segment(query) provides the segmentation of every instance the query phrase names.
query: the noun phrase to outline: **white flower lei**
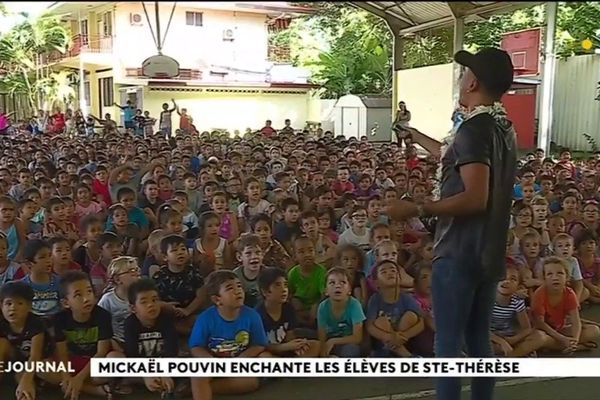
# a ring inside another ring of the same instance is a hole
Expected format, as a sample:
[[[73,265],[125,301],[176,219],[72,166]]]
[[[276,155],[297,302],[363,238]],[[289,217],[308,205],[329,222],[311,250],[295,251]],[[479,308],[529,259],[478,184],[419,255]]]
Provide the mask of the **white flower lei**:
[[[479,105],[469,112],[463,108],[459,108],[458,111],[465,117],[461,123],[455,123],[452,129],[450,130],[449,135],[442,139],[440,153],[442,157],[449,146],[453,141],[459,126],[466,121],[480,114],[487,113],[500,123],[506,119],[507,113],[502,103],[500,102],[496,102],[489,106]],[[437,184],[433,191],[434,200],[439,200],[442,175],[442,165],[440,161],[437,172]]]

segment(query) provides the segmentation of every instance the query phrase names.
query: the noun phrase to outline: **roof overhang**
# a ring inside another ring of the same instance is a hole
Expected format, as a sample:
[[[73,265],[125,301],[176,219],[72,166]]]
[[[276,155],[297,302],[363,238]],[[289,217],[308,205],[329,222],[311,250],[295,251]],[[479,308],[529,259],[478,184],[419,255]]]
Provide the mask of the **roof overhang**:
[[[456,18],[464,18],[465,22],[470,22],[489,18],[494,15],[512,12],[535,5],[543,4],[543,2],[460,2],[449,2],[375,1],[367,1],[365,2],[348,2],[350,4],[373,14],[385,20],[394,32],[400,35],[410,34],[426,30],[451,26]]]
[[[313,14],[317,11],[313,8],[301,6],[294,6],[287,2],[273,1],[275,2],[204,2],[198,1],[196,2],[188,2],[177,5],[192,9],[203,9],[233,11],[268,15],[272,17],[284,16],[293,18]],[[96,9],[124,2],[61,2],[54,2],[48,7],[47,11],[52,14],[76,17],[78,12],[85,13]],[[166,2],[162,1],[160,6],[165,9],[172,6],[174,2]],[[149,6],[152,10],[154,5],[149,2]]]

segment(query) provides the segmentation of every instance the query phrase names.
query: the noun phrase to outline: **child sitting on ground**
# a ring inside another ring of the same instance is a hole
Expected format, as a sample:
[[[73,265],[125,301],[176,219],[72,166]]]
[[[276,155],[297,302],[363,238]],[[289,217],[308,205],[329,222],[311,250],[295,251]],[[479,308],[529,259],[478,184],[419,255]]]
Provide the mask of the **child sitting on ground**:
[[[124,321],[124,350],[127,358],[148,358],[169,357],[173,358],[178,356],[178,338],[174,319],[172,314],[161,309],[160,296],[153,280],[146,278],[142,278],[130,284],[127,293],[128,302],[132,312]],[[146,388],[151,392],[158,392],[164,395],[175,391],[174,379],[170,377],[147,377],[143,379]]]
[[[230,242],[236,239],[240,233],[237,216],[232,212],[230,212],[226,194],[224,192],[218,191],[213,195],[212,202],[212,211],[219,216],[220,220],[219,236]]]
[[[59,276],[70,270],[81,270],[81,266],[73,261],[70,243],[65,237],[54,237],[49,240],[47,244],[51,247],[52,255],[52,260],[53,272]]]
[[[586,230],[579,235],[576,242],[576,247],[578,255],[578,260],[583,281],[583,284],[589,293],[589,301],[593,303],[600,303],[600,258],[597,254],[597,240],[596,236],[593,232]]]
[[[361,305],[359,301],[351,296],[351,288],[346,270],[336,267],[328,271],[326,278],[327,282],[326,290],[327,298],[319,304],[317,315],[318,334],[320,345],[320,356],[325,357],[332,355],[344,358],[353,358],[360,357],[361,353],[360,345],[363,339],[363,324],[366,318]]]
[[[44,360],[49,356],[49,339],[45,331],[46,327],[41,319],[32,313],[32,303],[34,296],[33,289],[23,282],[10,282],[0,286],[0,302],[2,319],[0,317],[0,362],[22,361],[37,362]],[[15,393],[15,399],[35,399],[36,389],[34,371],[15,375],[17,379],[17,387]]]
[[[112,318],[112,329],[113,333],[112,344],[112,348],[123,353],[125,339],[124,330],[125,319],[131,314],[131,309],[127,299],[127,292],[130,285],[140,279],[140,269],[135,258],[127,256],[121,256],[113,260],[108,267],[108,273],[110,284],[110,288],[99,300],[98,305],[110,313]]]
[[[579,304],[576,296],[572,289],[567,286],[569,278],[569,265],[562,259],[554,256],[546,258],[543,262],[543,285],[536,290],[532,298],[532,312],[534,320],[534,326],[547,334],[551,338],[546,345],[546,349],[558,350],[568,354],[580,350],[598,347],[596,342],[600,336],[599,326],[582,323],[579,312]]]
[[[295,331],[297,324],[294,308],[288,301],[289,297],[289,290],[285,272],[279,268],[265,267],[258,276],[258,283],[263,300],[256,309],[261,317],[269,343],[266,349],[275,356],[317,357],[320,352],[320,346],[318,341],[299,337]]]
[[[532,328],[526,309],[524,301],[515,295],[518,289],[520,277],[517,267],[513,265],[508,265],[506,271],[506,278],[498,284],[495,304],[492,312],[491,327],[492,332],[491,337],[495,352],[507,357],[523,357],[535,352],[539,349],[543,347],[548,343],[549,337],[542,331]],[[518,331],[514,329],[516,321],[518,326]]]
[[[325,292],[326,284],[326,268],[316,262],[315,248],[312,240],[305,236],[301,236],[294,241],[294,251],[298,264],[291,269],[288,274],[288,282],[293,305],[296,313],[299,324],[304,327],[314,327],[317,311],[317,306],[321,300]]]
[[[282,201],[281,208],[283,212],[283,221],[276,223],[274,229],[273,237],[283,245],[289,253],[291,251],[293,239],[301,234],[299,219],[300,213],[299,203],[295,199],[289,198]]]
[[[253,217],[259,214],[264,214],[271,215],[276,207],[262,198],[262,191],[260,182],[256,178],[251,177],[246,180],[245,187],[247,196],[247,200],[241,203],[238,208],[238,215],[240,227],[240,232],[248,232],[250,229],[250,222]]]
[[[108,284],[108,267],[113,260],[123,254],[123,250],[119,239],[113,232],[104,232],[98,239],[98,246],[100,250],[100,258],[98,262],[91,267],[89,275],[95,292],[99,298]]]
[[[317,212],[317,216],[318,222],[319,232],[329,239],[335,246],[339,239],[339,235],[332,226],[332,219],[335,219],[335,213],[332,207],[328,207]]]
[[[58,360],[66,366],[68,362],[74,370],[74,375],[65,372],[60,383],[65,396],[72,399],[77,399],[83,393],[100,396],[110,396],[114,394],[130,394],[131,390],[122,390],[112,385],[108,384],[106,379],[91,378],[91,358],[122,357],[120,353],[111,353],[111,341],[112,333],[110,313],[99,306],[95,305],[96,299],[89,277],[85,273],[78,271],[68,271],[61,279],[61,292],[65,308],[56,316],[55,328],[56,351]]]
[[[197,214],[189,207],[188,194],[184,191],[176,191],[174,194],[174,198],[181,204],[182,212],[182,221],[185,227],[187,227],[186,234],[186,238],[189,239],[196,238],[198,234],[199,228],[199,222]]]
[[[14,261],[8,259],[8,243],[6,237],[0,234],[0,287],[6,283],[23,277],[25,274],[18,263]]]
[[[8,259],[10,260],[21,261],[24,246],[27,240],[23,223],[17,216],[16,209],[16,205],[13,199],[7,196],[0,196],[0,209],[2,212],[3,217],[0,221],[0,233],[4,234],[8,242]]]
[[[207,276],[212,271],[225,268],[232,269],[231,249],[226,239],[219,236],[220,221],[219,216],[214,213],[209,211],[201,214],[199,224],[199,238],[195,241],[193,253],[193,261],[195,265],[198,265],[203,276]]]
[[[23,199],[18,203],[19,213],[19,219],[22,221],[24,234],[26,235],[27,239],[40,239],[42,236],[43,225],[41,223],[33,221],[36,213],[36,204],[34,200],[28,199]]]
[[[244,305],[244,291],[240,281],[232,271],[220,270],[211,273],[207,278],[206,289],[211,301],[214,305],[199,315],[194,325],[189,341],[189,346],[194,357],[204,358],[221,357],[232,357],[249,358],[263,356],[270,356],[265,351],[268,341],[260,316],[256,311]],[[194,399],[213,400],[213,394],[243,394],[257,390],[259,385],[258,377],[239,377],[235,378],[192,378],[192,390]]]
[[[288,271],[294,264],[293,260],[283,245],[272,237],[271,222],[271,217],[265,214],[259,214],[251,219],[251,231],[259,238],[259,242],[263,253],[263,263],[266,265],[280,268]]]
[[[127,210],[123,204],[118,203],[113,205],[107,210],[112,221],[112,227],[106,230],[108,232],[112,232],[117,236],[123,249],[123,254],[130,255],[137,255],[140,239],[140,230],[137,225],[129,221],[128,213]]]
[[[59,277],[53,273],[52,264],[51,249],[47,242],[38,239],[28,241],[24,250],[24,258],[28,263],[29,273],[21,280],[33,289],[34,295],[32,303],[32,312],[36,315],[42,317],[46,322],[50,322],[55,315],[61,310],[60,297]]]
[[[432,266],[427,264],[422,264],[416,272],[415,279],[415,290],[412,296],[420,307],[424,323],[424,331],[416,337],[412,344],[417,354],[426,357],[433,357],[435,329],[432,300],[431,286]]]
[[[368,296],[366,279],[364,273],[364,264],[365,256],[361,249],[357,246],[350,244],[339,246],[335,265],[336,265],[346,270],[350,279],[350,283],[353,297],[357,299],[364,308],[367,304]]]
[[[80,225],[85,239],[77,242],[73,248],[73,260],[79,265],[84,272],[88,273],[91,269],[99,260],[101,256],[101,252],[98,244],[98,240],[103,231],[103,223],[96,215],[88,215],[81,220]]]
[[[46,239],[58,236],[64,237],[68,239],[73,243],[80,239],[76,228],[72,222],[68,220],[65,209],[65,204],[64,200],[58,197],[53,197],[47,202],[46,207],[47,214],[46,215],[43,231],[43,237]]]
[[[424,324],[419,305],[410,295],[403,293],[399,290],[400,268],[394,261],[384,260],[374,266],[372,274],[377,286],[378,291],[371,296],[367,309],[367,331],[374,340],[373,345],[373,357],[388,357],[392,356],[411,357],[412,354],[408,347],[410,340],[424,331]]]
[[[535,270],[541,270],[541,264],[543,260],[541,254],[540,236],[535,230],[531,230],[523,235],[520,241],[520,245],[522,256],[518,260],[519,263],[520,261],[522,286],[527,287],[529,298],[537,288],[542,285],[543,281],[541,278],[535,278]]]
[[[316,262],[327,267],[332,266],[335,258],[335,245],[328,237],[320,232],[319,229],[317,214],[311,211],[307,211],[300,216],[301,228],[305,235],[312,240],[316,253]]]
[[[191,265],[189,253],[187,249],[185,239],[176,235],[170,235],[163,238],[161,242],[161,251],[166,259],[166,265],[160,268],[152,277],[158,288],[161,300],[172,305],[175,315],[178,319],[176,326],[179,333],[184,334],[189,334],[196,318],[196,314],[200,311],[203,304],[203,291],[202,287],[204,282],[198,270]]]
[[[361,206],[355,206],[350,216],[351,218],[351,227],[342,233],[339,238],[338,245],[349,243],[359,246],[365,252],[370,250],[369,231],[367,227],[367,210]]]
[[[255,307],[258,303],[260,299],[260,293],[258,283],[258,277],[263,265],[263,253],[257,236],[252,234],[243,234],[238,243],[237,254],[237,259],[242,264],[233,271],[241,282],[245,293],[245,305],[251,307]]]
[[[432,266],[433,259],[434,255],[433,249],[434,245],[432,237],[428,235],[421,238],[420,244],[415,253],[411,258],[406,265],[406,270],[409,275],[415,277],[421,267],[426,266]]]
[[[399,252],[396,243],[390,240],[382,240],[375,246],[374,251],[376,265],[384,261],[390,261],[396,263],[400,279],[398,281],[399,288],[406,290],[411,290],[414,286],[414,279],[406,272],[402,266],[398,264],[398,258]],[[376,275],[373,275],[372,269],[366,273],[368,288],[375,291],[377,287],[375,281]]]
[[[587,300],[589,298],[590,294],[589,290],[584,287],[583,277],[581,271],[578,259],[573,256],[574,248],[574,242],[572,237],[564,232],[555,236],[552,245],[555,255],[564,258],[570,267],[570,274],[569,272],[570,279],[569,286],[573,289],[577,296],[580,304]],[[536,276],[539,279],[543,279],[543,271],[537,269]]]
[[[141,269],[141,275],[144,277],[152,277],[160,268],[164,263],[165,259],[161,252],[160,248],[160,244],[162,240],[166,235],[165,231],[161,229],[152,231],[148,238],[148,250]]]
[[[375,249],[380,242],[387,240],[391,240],[392,236],[392,232],[388,224],[382,223],[377,223],[371,228],[369,232],[369,236],[370,250],[365,253],[365,260],[363,272],[367,278],[370,274],[372,269],[377,262],[377,258],[375,254]],[[394,260],[397,262],[399,260]]]

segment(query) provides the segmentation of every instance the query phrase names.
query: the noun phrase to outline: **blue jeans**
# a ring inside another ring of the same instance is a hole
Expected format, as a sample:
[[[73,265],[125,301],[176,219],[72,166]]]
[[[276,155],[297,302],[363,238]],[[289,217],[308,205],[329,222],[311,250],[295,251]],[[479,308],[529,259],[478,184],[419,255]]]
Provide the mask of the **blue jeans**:
[[[449,258],[442,258],[434,261],[432,275],[432,290],[433,310],[436,328],[435,341],[435,355],[439,358],[461,358],[463,346],[465,344],[468,357],[481,358],[494,357],[490,335],[491,313],[493,308],[498,282],[483,278],[482,267],[478,262],[464,262]],[[438,378],[436,386],[437,400],[459,400],[461,396],[461,378]],[[476,400],[491,400],[493,397],[495,378],[473,378],[471,385],[471,399]]]
[[[341,358],[359,358],[361,355],[361,349],[359,345],[353,344],[345,344],[341,345],[337,345],[333,348],[331,353]]]

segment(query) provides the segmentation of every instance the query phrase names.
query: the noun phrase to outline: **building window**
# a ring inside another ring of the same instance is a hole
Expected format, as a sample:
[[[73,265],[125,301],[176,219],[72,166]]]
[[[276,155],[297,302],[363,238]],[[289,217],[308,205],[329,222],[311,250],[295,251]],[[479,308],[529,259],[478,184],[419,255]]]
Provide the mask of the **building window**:
[[[203,13],[199,12],[186,12],[186,25],[191,26],[202,26],[203,24]]]
[[[86,104],[89,106],[91,100],[90,89],[90,83],[91,82],[87,81],[85,82],[84,83],[84,96]]]
[[[112,76],[107,78],[99,78],[101,91],[101,103],[103,107],[111,107],[114,102],[113,84],[113,80]]]
[[[112,36],[112,26],[113,28],[112,19],[112,14],[111,12],[107,12],[103,14],[102,24],[103,26],[103,35],[106,36]]]

